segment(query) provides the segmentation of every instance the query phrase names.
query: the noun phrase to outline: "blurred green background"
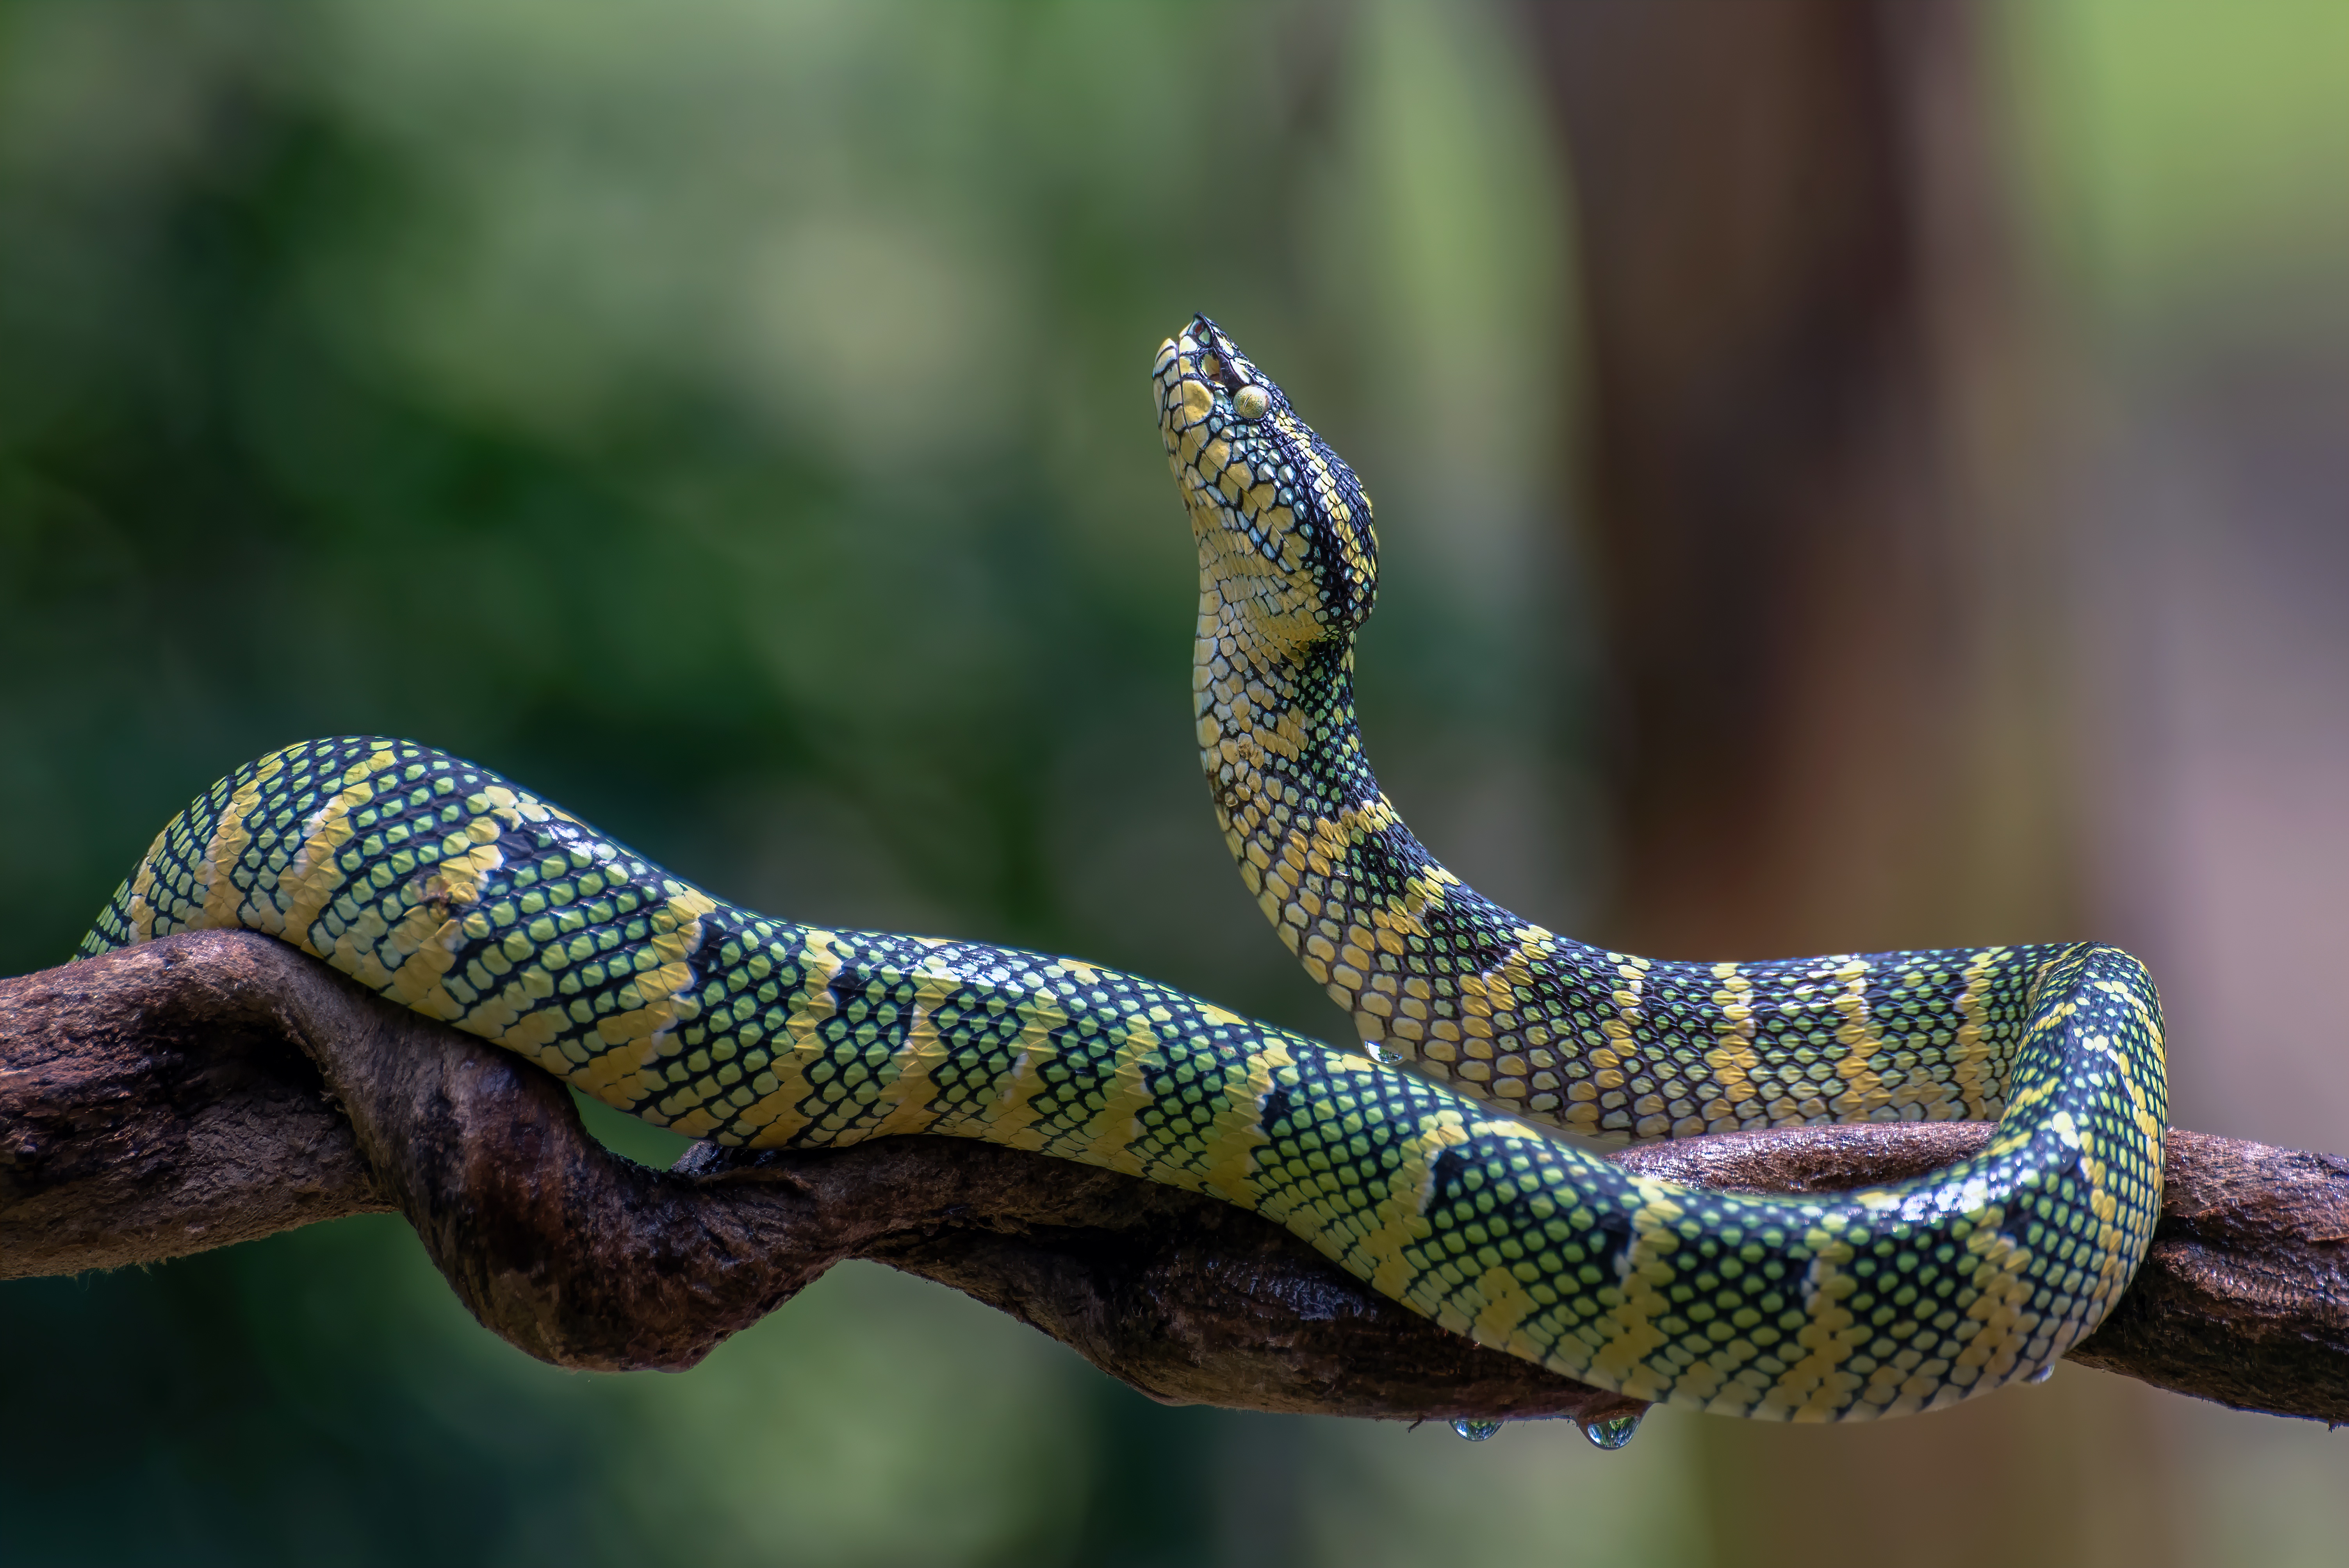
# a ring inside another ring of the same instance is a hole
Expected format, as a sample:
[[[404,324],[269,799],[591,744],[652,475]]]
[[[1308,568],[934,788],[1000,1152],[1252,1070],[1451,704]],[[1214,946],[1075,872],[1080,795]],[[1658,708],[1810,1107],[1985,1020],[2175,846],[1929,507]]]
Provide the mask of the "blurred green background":
[[[1361,654],[1362,713],[1389,789],[1452,865],[1499,900],[1570,931],[1609,900],[1586,583],[1572,544],[1571,186],[1506,12],[1416,0],[1128,5],[409,0],[400,5],[0,0],[0,779],[1,974],[57,963],[167,815],[234,763],[300,736],[411,735],[508,772],[715,892],[796,918],[1020,943],[1124,965],[1319,1036],[1345,1026],[1261,924],[1214,831],[1187,727],[1194,561],[1143,386],[1154,346],[1194,308],[1215,313],[1361,469],[1381,506],[1384,592]],[[1689,1456],[1695,1417],[1661,1411],[1620,1455],[1551,1424],[1471,1447],[1446,1431],[1156,1408],[1029,1330],[926,1283],[851,1264],[685,1376],[580,1377],[533,1364],[470,1322],[398,1219],[375,1216],[128,1274],[0,1286],[0,1562],[1413,1563],[1727,1561]],[[2349,491],[2302,428],[2349,366],[2349,26],[2333,5],[2043,0],[1997,12],[1999,119],[2078,379],[2081,552],[2155,561],[2135,575],[2085,568],[2081,683],[2121,712],[2090,776],[2116,799],[2099,897],[2188,1017],[2230,1018],[2265,970],[2241,921],[2213,935],[2153,913],[2250,855],[2222,828],[2260,806],[2197,773],[2197,757],[2259,755],[2260,736],[2192,727],[2263,674],[2145,641],[2145,603],[2209,603],[2206,560],[2266,552],[2205,641],[2222,652],[2333,579],[2315,526]],[[2320,1431],[2162,1401],[2181,1558],[2318,1562],[2349,1522],[2349,1454]],[[2329,1057],[2282,1121],[2250,1056],[2181,1069],[2180,1123],[2341,1149]],[[2283,878],[2344,859],[2314,810],[2271,848]],[[2274,655],[2321,696],[2341,646],[2313,632]],[[2322,741],[2257,774],[2332,779],[2344,747]],[[676,1144],[625,1123],[608,1136],[649,1160]],[[2309,898],[2293,930],[2338,932],[2333,901]],[[2226,940],[2251,944],[2241,972],[2195,966]],[[2261,1029],[2316,1046],[2308,1008]]]

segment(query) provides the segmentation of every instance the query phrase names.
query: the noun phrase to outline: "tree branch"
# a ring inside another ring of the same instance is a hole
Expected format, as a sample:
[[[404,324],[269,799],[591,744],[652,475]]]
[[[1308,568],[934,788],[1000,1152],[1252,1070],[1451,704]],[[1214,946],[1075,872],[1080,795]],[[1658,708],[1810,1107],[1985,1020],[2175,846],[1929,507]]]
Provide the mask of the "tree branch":
[[[962,1290],[1066,1342],[1104,1370],[1160,1400],[1350,1416],[1604,1418],[1640,1408],[1447,1333],[1374,1294],[1272,1223],[1210,1200],[1103,1171],[955,1138],[900,1137],[837,1151],[739,1152],[699,1144],[668,1172],[614,1157],[586,1134],[563,1086],[519,1058],[387,1003],[281,944],[247,933],[200,933],[0,983],[0,1277],[69,1273],[161,1260],[345,1214],[398,1210],[470,1310],[488,1327],[542,1360],[584,1368],[686,1367],[846,1257],[869,1257]],[[2074,1359],[2230,1406],[2349,1421],[2349,1161],[2173,1130],[2164,1221],[2137,1284]],[[1749,1191],[1826,1191],[1902,1178],[1972,1152],[1989,1134],[1978,1124],[1790,1129],[1645,1147],[1616,1157],[1650,1174]]]

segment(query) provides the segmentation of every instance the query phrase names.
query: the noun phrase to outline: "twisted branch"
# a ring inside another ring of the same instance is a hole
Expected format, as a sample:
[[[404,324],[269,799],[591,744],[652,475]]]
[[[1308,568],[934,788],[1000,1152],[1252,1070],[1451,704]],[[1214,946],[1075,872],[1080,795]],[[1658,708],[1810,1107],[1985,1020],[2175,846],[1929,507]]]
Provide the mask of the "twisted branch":
[[[521,1349],[561,1367],[684,1368],[846,1257],[868,1257],[950,1285],[1043,1330],[1153,1398],[1271,1410],[1409,1418],[1568,1417],[1588,1422],[1640,1408],[1444,1331],[1372,1292],[1273,1223],[1205,1198],[1062,1161],[953,1138],[900,1137],[842,1150],[743,1153],[699,1144],[667,1172],[614,1157],[586,1134],[563,1086],[520,1059],[385,1002],[281,944],[251,934],[206,932],[0,983],[0,1278],[150,1263],[350,1213],[398,1210],[475,1317]],[[2349,1420],[2349,1161],[2172,1130],[2164,1219],[2137,1282],[2074,1360],[2227,1405],[2326,1420]],[[1781,1130],[1649,1146],[1615,1158],[1651,1175],[1744,1191],[1829,1191],[1905,1178],[1974,1151],[1990,1130],[1974,1123]]]

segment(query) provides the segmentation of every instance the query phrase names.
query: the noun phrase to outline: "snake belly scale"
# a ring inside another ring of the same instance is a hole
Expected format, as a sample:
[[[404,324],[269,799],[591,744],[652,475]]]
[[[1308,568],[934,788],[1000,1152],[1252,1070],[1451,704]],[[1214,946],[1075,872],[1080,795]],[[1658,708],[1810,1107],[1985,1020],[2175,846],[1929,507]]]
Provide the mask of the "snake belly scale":
[[[2164,1090],[2158,1001],[2133,959],[2091,944],[1863,955],[1750,965],[1658,964],[1558,939],[1474,895],[1420,846],[1377,789],[1351,716],[1352,635],[1369,612],[1377,570],[1368,500],[1350,471],[1204,316],[1162,347],[1154,376],[1163,434],[1200,544],[1199,737],[1218,812],[1243,873],[1285,941],[1377,1047],[1335,1048],[1108,967],[987,944],[792,923],[717,900],[489,770],[414,743],[363,737],[301,743],[236,769],[171,821],[81,944],[85,956],[178,931],[241,926],[285,939],[388,997],[523,1055],[603,1101],[692,1136],[755,1147],[840,1145],[905,1131],[975,1137],[1204,1192],[1276,1220],[1377,1290],[1476,1340],[1628,1396],[1769,1419],[1864,1418],[1940,1407],[2038,1372],[2096,1325],[2143,1255],[2158,1206]],[[1657,1137],[1775,1122],[1998,1116],[1983,1154],[1909,1183],[1815,1198],[1721,1194],[1629,1174],[1568,1136]]]

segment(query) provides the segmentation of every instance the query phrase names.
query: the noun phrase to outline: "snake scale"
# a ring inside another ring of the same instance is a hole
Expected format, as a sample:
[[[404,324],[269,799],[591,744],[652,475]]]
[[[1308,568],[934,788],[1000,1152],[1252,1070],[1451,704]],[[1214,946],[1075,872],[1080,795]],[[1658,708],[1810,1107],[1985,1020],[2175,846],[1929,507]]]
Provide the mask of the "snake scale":
[[[2042,1371],[2102,1319],[2145,1253],[2158,1209],[2166,1092],[2158,1000],[2141,967],[2116,949],[2082,944],[1843,955],[1757,964],[1657,963],[1561,939],[1476,895],[1423,850],[1378,789],[1352,715],[1353,641],[1376,590],[1371,503],[1350,470],[1214,324],[1201,316],[1160,348],[1153,377],[1163,437],[1197,542],[1203,589],[1194,676],[1201,758],[1238,869],[1287,945],[1351,1015],[1364,1045],[1332,1047],[1105,966],[981,944],[812,926],[758,914],[707,894],[489,770],[411,742],[367,738],[302,742],[236,769],[171,821],[81,944],[85,956],[178,931],[240,926],[281,937],[392,999],[520,1053],[605,1102],[691,1136],[748,1146],[835,1146],[905,1131],[960,1134],[1206,1192],[1275,1220],[1381,1293],[1475,1340],[1630,1397],[1766,1419],[1856,1419],[1940,1408]],[[1585,1145],[1787,1123],[1996,1118],[1982,1155],[1898,1186],[1802,1197],[1723,1194],[1627,1173]]]

